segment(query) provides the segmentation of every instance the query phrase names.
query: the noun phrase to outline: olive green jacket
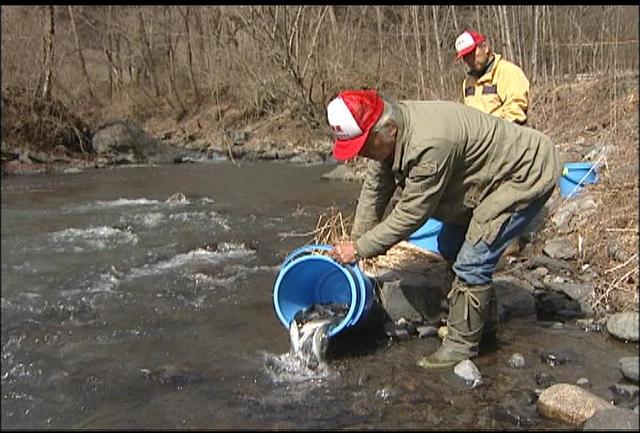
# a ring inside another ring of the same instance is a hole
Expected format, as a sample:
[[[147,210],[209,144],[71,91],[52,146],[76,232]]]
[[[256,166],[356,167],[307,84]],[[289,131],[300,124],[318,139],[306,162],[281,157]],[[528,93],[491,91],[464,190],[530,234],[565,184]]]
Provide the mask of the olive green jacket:
[[[393,156],[383,162],[370,160],[357,206],[352,233],[357,253],[364,258],[376,256],[385,252],[396,243],[405,239],[432,217],[447,223],[468,225],[466,240],[474,245],[481,239],[491,245],[505,221],[516,211],[522,210],[534,200],[552,191],[561,173],[561,165],[553,142],[539,131],[512,123],[458,103],[443,101],[404,101],[397,104],[399,128]],[[385,210],[398,185],[402,190],[402,196],[383,221]]]

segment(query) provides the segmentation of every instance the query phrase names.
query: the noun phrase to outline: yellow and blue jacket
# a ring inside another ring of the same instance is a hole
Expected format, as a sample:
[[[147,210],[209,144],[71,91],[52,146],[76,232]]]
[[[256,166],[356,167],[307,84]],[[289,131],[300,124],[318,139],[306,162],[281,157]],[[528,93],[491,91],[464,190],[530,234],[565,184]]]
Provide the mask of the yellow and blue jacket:
[[[519,124],[525,124],[527,119],[527,111],[529,103],[529,94],[530,84],[524,73],[520,67],[504,59],[498,54],[494,54],[494,60],[488,69],[481,77],[477,78],[468,74],[463,83],[463,92],[464,104],[482,111]]]

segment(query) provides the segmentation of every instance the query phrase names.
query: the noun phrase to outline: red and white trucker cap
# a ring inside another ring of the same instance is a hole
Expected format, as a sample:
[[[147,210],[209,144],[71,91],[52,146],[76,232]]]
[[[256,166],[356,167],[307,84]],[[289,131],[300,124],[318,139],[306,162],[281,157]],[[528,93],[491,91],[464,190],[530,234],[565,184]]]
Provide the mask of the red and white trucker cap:
[[[485,36],[470,30],[467,30],[458,36],[455,42],[455,48],[457,52],[457,58],[460,58],[470,53],[475,49],[478,44],[485,40]]]
[[[371,129],[379,119],[384,107],[384,102],[375,90],[350,90],[342,92],[327,105],[327,117],[334,136],[333,157],[338,160],[346,160],[354,157],[359,153],[368,137]]]

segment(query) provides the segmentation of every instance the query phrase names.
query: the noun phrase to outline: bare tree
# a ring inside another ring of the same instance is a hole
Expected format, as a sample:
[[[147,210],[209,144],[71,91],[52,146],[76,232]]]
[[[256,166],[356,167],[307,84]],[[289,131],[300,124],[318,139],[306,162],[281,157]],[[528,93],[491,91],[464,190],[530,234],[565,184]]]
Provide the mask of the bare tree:
[[[53,73],[54,53],[54,36],[55,32],[54,11],[54,5],[49,5],[44,7],[45,17],[45,29],[43,38],[44,78],[42,84],[41,96],[46,100],[50,100],[51,98],[52,77]]]
[[[78,56],[83,74],[87,85],[89,96],[93,99],[95,98],[93,92],[91,82],[89,75],[87,71],[86,64],[80,43],[77,31],[75,17],[74,18],[73,6],[69,5],[67,6],[75,42]]]
[[[438,74],[441,88],[445,87],[444,86],[444,80],[442,75],[443,67],[443,62],[441,50],[441,45],[440,34],[438,26],[438,22],[437,5],[432,6],[433,19],[434,35],[438,61]]]
[[[191,12],[191,6],[187,6],[183,9],[178,9],[182,15],[184,22],[186,33],[187,50],[188,68],[188,73],[190,82],[196,101],[200,101],[200,93],[197,86],[193,66],[193,52],[191,40],[192,39],[191,34],[190,24],[189,24]]]
[[[415,44],[416,58],[418,65],[418,71],[420,79],[420,82],[416,84],[418,92],[418,99],[423,99],[425,87],[424,70],[422,62],[421,43],[420,33],[419,32],[420,28],[418,22],[418,5],[414,6],[411,6],[411,10],[413,19],[415,40],[414,43]]]
[[[138,9],[137,13],[138,21],[138,27],[140,42],[142,46],[142,52],[143,50],[142,58],[144,62],[151,81],[152,87],[156,98],[160,97],[160,90],[156,74],[150,39],[148,38],[144,20],[141,9]]]
[[[535,5],[533,7],[533,39],[531,60],[532,66],[531,78],[535,81],[537,79],[538,67],[538,44],[539,10],[539,6]]]

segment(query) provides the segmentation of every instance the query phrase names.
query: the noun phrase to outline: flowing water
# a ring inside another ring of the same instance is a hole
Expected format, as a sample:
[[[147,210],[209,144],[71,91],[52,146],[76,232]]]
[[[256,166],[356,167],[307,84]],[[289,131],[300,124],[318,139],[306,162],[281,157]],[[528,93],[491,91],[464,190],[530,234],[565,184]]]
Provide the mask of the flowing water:
[[[469,390],[455,380],[450,370],[427,372],[414,365],[419,358],[438,348],[438,338],[391,341],[372,331],[351,331],[332,338],[327,361],[321,368],[304,370],[290,355],[290,333],[277,319],[272,302],[273,284],[286,253],[308,242],[320,214],[332,206],[351,213],[360,185],[319,180],[329,166],[298,166],[273,163],[232,164],[220,162],[153,167],[128,167],[64,174],[3,177],[2,182],[2,354],[2,427],[11,429],[70,428],[202,428],[206,429],[339,428],[569,428],[537,417],[531,394],[536,386],[534,374],[548,372],[557,379],[588,377],[601,395],[620,378],[613,366],[619,358],[638,350],[604,336],[588,335],[569,327],[559,331],[531,321],[510,321],[501,328],[503,348],[478,360],[477,365],[486,378],[485,386]],[[567,347],[580,354],[571,366],[550,367],[536,358],[541,347]],[[505,360],[517,350],[533,361],[530,371],[509,371]]]

